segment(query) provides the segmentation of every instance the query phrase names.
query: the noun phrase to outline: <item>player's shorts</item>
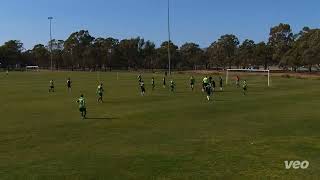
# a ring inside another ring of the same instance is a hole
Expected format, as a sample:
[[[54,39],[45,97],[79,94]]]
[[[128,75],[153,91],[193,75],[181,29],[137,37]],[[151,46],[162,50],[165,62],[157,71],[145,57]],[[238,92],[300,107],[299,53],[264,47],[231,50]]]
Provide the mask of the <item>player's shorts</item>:
[[[71,88],[71,85],[67,85],[68,88]]]
[[[207,87],[206,90],[207,94],[210,95],[211,95],[212,90],[211,92],[211,90],[212,89]]]
[[[81,112],[85,112],[86,110],[86,108],[82,107],[83,108],[79,108],[80,113]]]
[[[144,92],[145,92],[145,88],[143,87],[141,87],[141,91]]]
[[[51,89],[55,88],[53,87],[55,86],[50,86]]]
[[[98,93],[98,94],[101,98],[103,95],[103,93]]]
[[[246,91],[247,89],[247,87],[244,87],[243,90]]]

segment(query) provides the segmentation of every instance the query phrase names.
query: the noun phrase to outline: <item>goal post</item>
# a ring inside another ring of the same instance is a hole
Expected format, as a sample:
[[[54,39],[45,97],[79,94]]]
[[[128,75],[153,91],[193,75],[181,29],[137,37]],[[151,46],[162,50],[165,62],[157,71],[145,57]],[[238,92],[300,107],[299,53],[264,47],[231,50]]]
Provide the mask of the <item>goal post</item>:
[[[267,73],[268,78],[267,83],[268,87],[270,87],[270,70],[265,70],[249,69],[227,69],[226,74],[226,84],[228,84],[229,78],[229,73],[232,72],[256,72],[258,73],[263,72]]]

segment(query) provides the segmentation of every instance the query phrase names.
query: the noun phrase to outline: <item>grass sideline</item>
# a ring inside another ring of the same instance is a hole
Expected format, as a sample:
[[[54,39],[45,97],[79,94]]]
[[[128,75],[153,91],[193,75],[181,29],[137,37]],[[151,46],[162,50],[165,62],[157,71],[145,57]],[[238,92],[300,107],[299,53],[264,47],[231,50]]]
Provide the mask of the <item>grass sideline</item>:
[[[271,87],[267,89],[265,76],[240,77],[248,80],[249,95],[244,97],[239,89],[230,84],[223,92],[217,92],[213,101],[207,102],[205,96],[200,90],[201,75],[196,75],[197,88],[195,93],[188,88],[190,74],[178,74],[174,76],[177,86],[177,92],[173,94],[161,86],[162,74],[156,74],[156,91],[150,92],[152,74],[143,74],[147,90],[145,98],[140,96],[136,73],[120,73],[118,82],[116,73],[100,73],[100,79],[104,82],[106,103],[97,104],[95,91],[98,83],[96,72],[12,72],[7,76],[0,74],[1,115],[0,126],[0,179],[153,179],[157,180],[178,179],[306,179],[320,178],[320,131],[319,110],[320,98],[319,93],[320,81],[315,79],[305,79],[273,77]],[[309,160],[310,166],[305,170],[284,170],[284,160]],[[87,102],[89,120],[81,120],[76,101],[80,94],[84,92]],[[49,79],[55,79],[56,93],[48,93]],[[67,77],[71,77],[73,84],[72,93],[68,93],[65,84]]]

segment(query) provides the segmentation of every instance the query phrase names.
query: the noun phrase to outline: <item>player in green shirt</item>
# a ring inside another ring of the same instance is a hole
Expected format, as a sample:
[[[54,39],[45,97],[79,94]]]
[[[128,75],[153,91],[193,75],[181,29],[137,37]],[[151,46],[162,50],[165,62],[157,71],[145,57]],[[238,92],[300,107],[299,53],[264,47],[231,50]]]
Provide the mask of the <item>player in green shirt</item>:
[[[202,91],[205,92],[206,88],[207,84],[208,86],[209,80],[207,76],[205,76],[204,80],[203,78],[202,87]]]
[[[103,84],[102,83],[98,86],[97,91],[98,99],[97,100],[98,102],[102,102],[103,104],[103,92],[104,94]]]
[[[49,92],[54,92],[55,91],[54,88],[54,81],[52,79],[49,83]]]
[[[247,91],[247,83],[245,79],[243,82],[243,95],[246,95]]]
[[[84,96],[82,93],[80,97],[77,101],[77,102],[79,105],[79,110],[81,113],[81,117],[84,119],[86,119],[87,110],[86,109],[86,103],[84,97]]]
[[[191,76],[190,81],[190,85],[192,92],[194,90],[195,80],[193,76]]]

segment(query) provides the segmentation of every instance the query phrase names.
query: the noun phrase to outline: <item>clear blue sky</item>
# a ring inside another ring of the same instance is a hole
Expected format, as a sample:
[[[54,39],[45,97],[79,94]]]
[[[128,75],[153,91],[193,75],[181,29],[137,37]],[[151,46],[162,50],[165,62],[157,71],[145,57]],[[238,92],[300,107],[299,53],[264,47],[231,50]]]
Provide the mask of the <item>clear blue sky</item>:
[[[25,44],[25,48],[29,48],[38,43],[46,43],[49,38],[49,24],[47,17],[54,16],[53,27],[53,36],[57,39],[66,39],[70,33],[83,29],[89,30],[92,35],[96,37],[107,37],[111,36],[119,39],[140,36],[153,41],[158,45],[163,41],[167,39],[166,10],[167,4],[167,0],[49,0],[1,0],[0,9],[0,45],[8,40],[15,39],[20,40]],[[289,23],[292,27],[294,32],[298,32],[304,25],[313,28],[319,27],[320,21],[320,0],[314,0],[222,0],[171,0],[172,25],[172,40],[178,45],[192,41],[198,43],[202,47],[207,46],[214,41],[220,36],[227,33],[232,33],[238,36],[241,41],[247,38],[253,39],[257,42],[267,40],[270,27],[279,24],[280,22]]]

